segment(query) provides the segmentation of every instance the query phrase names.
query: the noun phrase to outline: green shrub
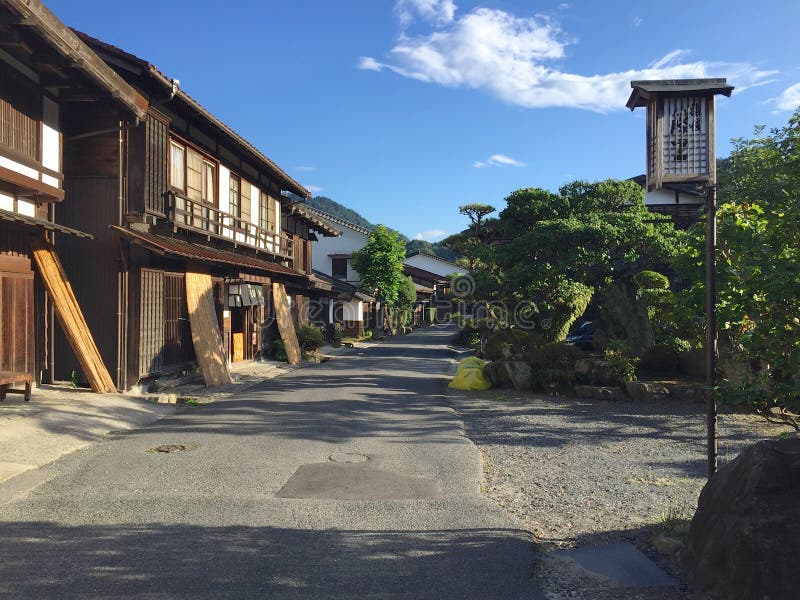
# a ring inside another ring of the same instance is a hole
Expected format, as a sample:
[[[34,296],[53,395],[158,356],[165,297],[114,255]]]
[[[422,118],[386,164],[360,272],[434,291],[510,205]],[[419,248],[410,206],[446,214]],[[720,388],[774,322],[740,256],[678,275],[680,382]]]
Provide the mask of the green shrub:
[[[643,374],[659,375],[664,376],[678,376],[681,372],[681,359],[677,350],[669,345],[663,344],[657,344],[645,350],[640,359],[638,367],[638,371]]]
[[[512,354],[520,354],[524,351],[526,342],[528,337],[526,333],[517,329],[510,329],[506,328],[497,330],[489,336],[484,347],[484,358],[491,361],[503,358],[502,348],[505,344],[511,346]]]
[[[665,290],[669,289],[669,279],[663,274],[653,271],[643,271],[638,273],[634,276],[634,280],[640,290]]]
[[[468,347],[476,347],[480,344],[481,338],[480,330],[471,326],[466,326],[459,331],[459,341],[460,345]]]
[[[340,323],[335,323],[334,325],[333,338],[333,342],[339,345],[344,337],[344,326]]]
[[[325,338],[323,333],[320,328],[315,325],[309,324],[298,326],[297,334],[298,341],[301,349],[306,352],[317,350],[325,344]]]
[[[566,387],[575,383],[575,363],[578,359],[583,357],[583,353],[577,348],[571,345],[563,343],[549,343],[534,347],[525,352],[524,359],[531,367],[533,387],[544,389],[550,389],[554,387]]]
[[[284,341],[280,339],[276,339],[272,341],[272,353],[275,359],[279,361],[286,362],[288,361]]]
[[[627,382],[636,380],[636,370],[633,361],[620,350],[607,349],[604,354],[604,360],[611,364],[613,372],[611,385],[622,385]]]

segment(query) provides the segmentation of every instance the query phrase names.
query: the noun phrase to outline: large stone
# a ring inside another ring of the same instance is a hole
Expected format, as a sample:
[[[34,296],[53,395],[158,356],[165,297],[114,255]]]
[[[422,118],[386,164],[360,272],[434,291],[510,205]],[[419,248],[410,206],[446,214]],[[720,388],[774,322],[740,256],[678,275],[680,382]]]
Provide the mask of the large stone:
[[[647,401],[668,396],[670,392],[666,385],[658,383],[634,381],[625,382],[625,390],[628,396],[635,401]]]
[[[609,401],[622,401],[629,400],[622,388],[611,386],[599,386],[577,385],[572,389],[578,398]]]
[[[800,571],[797,567],[797,557],[800,553],[800,438],[758,442],[743,451],[735,460],[721,467],[701,493],[697,512],[691,523],[685,555],[685,565],[699,584],[729,600],[768,599],[772,600],[795,599],[800,595]]]
[[[576,377],[579,381],[587,383],[592,383],[593,377],[593,373],[594,359],[588,358],[582,358],[575,361],[575,371]]]
[[[516,390],[524,390],[531,389],[532,385],[532,370],[530,365],[525,362],[516,360],[509,360],[502,363],[505,367],[510,381]]]
[[[600,385],[610,385],[614,384],[616,378],[614,366],[611,362],[603,360],[599,360],[594,362],[593,373],[593,383],[596,383]]]
[[[493,387],[499,387],[510,383],[510,380],[507,368],[504,363],[505,361],[496,360],[488,363],[484,366],[484,373],[491,382]]]

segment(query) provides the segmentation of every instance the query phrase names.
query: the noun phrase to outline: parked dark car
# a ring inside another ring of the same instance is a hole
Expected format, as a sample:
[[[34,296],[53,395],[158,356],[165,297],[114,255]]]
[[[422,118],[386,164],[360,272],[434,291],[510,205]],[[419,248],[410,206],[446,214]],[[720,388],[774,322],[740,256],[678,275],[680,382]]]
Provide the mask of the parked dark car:
[[[595,325],[593,321],[582,321],[566,338],[567,342],[583,350],[593,350],[593,341],[595,330]]]

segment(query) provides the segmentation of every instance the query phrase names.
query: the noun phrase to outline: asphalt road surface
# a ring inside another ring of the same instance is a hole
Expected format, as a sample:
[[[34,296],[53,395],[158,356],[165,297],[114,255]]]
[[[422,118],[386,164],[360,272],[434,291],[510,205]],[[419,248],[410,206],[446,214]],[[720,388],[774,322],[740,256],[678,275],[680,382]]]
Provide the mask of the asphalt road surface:
[[[448,407],[445,393],[452,329],[432,328],[260,384],[240,396],[201,407],[188,407],[143,429],[121,433],[43,468],[47,481],[27,496],[0,508],[0,598],[188,598],[415,598],[539,598],[530,575],[534,554],[531,538],[480,493],[481,463],[478,449],[465,437],[461,423]],[[158,446],[177,446],[173,452],[152,452]]]

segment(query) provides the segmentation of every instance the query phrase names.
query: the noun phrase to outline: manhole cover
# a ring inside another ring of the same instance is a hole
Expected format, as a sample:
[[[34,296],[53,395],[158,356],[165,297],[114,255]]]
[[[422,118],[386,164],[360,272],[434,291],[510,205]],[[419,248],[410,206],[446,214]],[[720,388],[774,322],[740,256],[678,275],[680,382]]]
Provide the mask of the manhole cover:
[[[355,453],[348,453],[336,452],[329,457],[329,460],[339,463],[358,463],[365,462],[369,459],[366,455]]]
[[[172,453],[181,452],[190,448],[186,445],[174,444],[164,444],[149,449],[148,452],[155,453]]]

